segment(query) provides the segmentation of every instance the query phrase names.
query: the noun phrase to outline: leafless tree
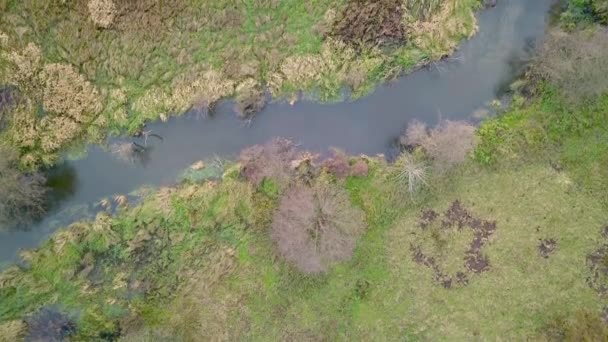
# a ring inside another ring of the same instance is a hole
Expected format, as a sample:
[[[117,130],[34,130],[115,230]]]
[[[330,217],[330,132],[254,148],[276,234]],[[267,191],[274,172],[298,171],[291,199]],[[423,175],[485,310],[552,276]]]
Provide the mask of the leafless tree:
[[[263,145],[254,145],[242,151],[239,157],[239,161],[242,166],[242,173],[245,178],[254,184],[258,185],[262,182],[264,178],[272,178],[280,183],[287,183],[291,172],[290,163],[295,159],[297,155],[294,144],[289,140],[282,138],[277,138]]]
[[[272,238],[276,243],[280,255],[303,272],[312,274],[325,272],[332,264],[347,260],[351,257],[355,247],[357,239],[365,230],[364,215],[360,209],[353,207],[347,194],[341,189],[329,184],[318,184],[311,187],[299,184],[291,187],[283,196],[272,224]]]
[[[470,152],[474,149],[476,141],[474,126],[463,121],[457,121],[443,120],[434,128],[429,130],[424,124],[418,121],[413,121],[400,139],[403,145],[422,147],[433,160],[433,163],[436,169],[443,171],[457,164],[462,163]]]

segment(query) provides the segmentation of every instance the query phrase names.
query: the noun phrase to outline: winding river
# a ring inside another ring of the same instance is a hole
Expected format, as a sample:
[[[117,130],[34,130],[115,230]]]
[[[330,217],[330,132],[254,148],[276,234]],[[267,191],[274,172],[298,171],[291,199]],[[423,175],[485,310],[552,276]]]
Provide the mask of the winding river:
[[[416,119],[432,124],[441,119],[473,119],[472,114],[503,93],[544,34],[553,0],[500,0],[495,8],[481,11],[478,15],[479,31],[475,37],[462,43],[454,55],[445,60],[377,88],[374,93],[355,101],[327,104],[303,101],[293,105],[284,102],[272,103],[248,125],[236,119],[230,101],[220,105],[213,117],[204,118],[188,115],[149,125],[147,129],[163,137],[163,142],[149,140],[151,147],[146,163],[129,164],[120,161],[111,153],[93,145],[84,159],[66,162],[58,168],[52,181],[62,197],[47,217],[26,231],[0,232],[0,266],[16,261],[19,249],[35,247],[52,234],[67,209],[76,206],[88,206],[110,195],[128,193],[145,185],[159,185],[173,183],[179,173],[195,161],[215,156],[232,157],[246,146],[267,141],[276,136],[289,137],[306,149],[322,152],[333,146],[354,154],[373,154],[390,152],[396,138],[411,120]]]

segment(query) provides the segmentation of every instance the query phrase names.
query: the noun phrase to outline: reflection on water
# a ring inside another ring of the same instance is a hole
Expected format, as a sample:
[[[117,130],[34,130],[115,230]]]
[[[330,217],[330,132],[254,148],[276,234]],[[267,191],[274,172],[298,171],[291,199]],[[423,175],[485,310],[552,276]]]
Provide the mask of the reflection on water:
[[[151,123],[147,128],[164,139],[149,139],[140,163],[124,163],[112,152],[94,146],[90,150],[86,159],[70,162],[64,178],[57,178],[57,186],[64,195],[60,206],[42,222],[27,232],[0,233],[0,261],[14,260],[18,248],[36,246],[66,220],[65,209],[76,206],[84,211],[94,210],[96,201],[113,194],[129,192],[143,185],[160,185],[173,182],[179,173],[195,161],[219,156],[232,157],[245,146],[263,142],[275,136],[290,137],[304,148],[319,152],[333,146],[355,154],[364,153],[369,154],[386,153],[410,120],[417,119],[433,124],[439,119],[466,119],[497,96],[511,81],[527,57],[530,49],[544,33],[549,10],[552,0],[503,0],[492,10],[484,10],[479,16],[479,33],[472,39],[463,43],[453,57],[400,79],[395,83],[379,87],[373,94],[352,102],[323,105],[305,101],[292,106],[284,102],[270,104],[249,126],[236,119],[229,101],[217,107],[212,118],[194,115],[171,119],[166,123]]]

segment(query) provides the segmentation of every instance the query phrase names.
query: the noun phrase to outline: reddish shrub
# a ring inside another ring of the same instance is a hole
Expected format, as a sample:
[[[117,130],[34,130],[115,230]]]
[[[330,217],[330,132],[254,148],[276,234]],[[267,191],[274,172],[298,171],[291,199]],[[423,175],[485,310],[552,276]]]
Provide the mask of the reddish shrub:
[[[284,184],[288,182],[291,171],[290,164],[297,156],[293,143],[287,139],[277,138],[263,145],[255,145],[245,149],[241,153],[239,157],[239,161],[242,165],[242,175],[249,181],[258,186],[266,178],[272,178],[279,183]]]
[[[328,185],[317,185],[312,188],[304,185],[295,185],[288,190],[281,199],[278,210],[274,218],[272,226],[272,238],[276,242],[280,255],[295,266],[301,271],[307,273],[323,273],[330,265],[349,259],[352,255],[358,237],[365,229],[363,214],[361,210],[352,206],[347,194],[341,189]]]
[[[336,149],[331,152],[334,154],[323,162],[323,167],[327,169],[332,174],[339,178],[344,178],[348,176],[350,172],[350,168],[348,156],[343,152]]]
[[[351,168],[351,175],[357,177],[365,177],[368,175],[369,171],[369,167],[366,161],[362,159],[358,159],[355,163]]]

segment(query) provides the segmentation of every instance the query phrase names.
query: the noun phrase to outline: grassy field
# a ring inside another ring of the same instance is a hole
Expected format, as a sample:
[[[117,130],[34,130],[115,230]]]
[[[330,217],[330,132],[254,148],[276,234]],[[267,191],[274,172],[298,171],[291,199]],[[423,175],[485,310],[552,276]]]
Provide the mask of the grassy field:
[[[560,68],[571,71],[570,65],[540,59],[533,62],[510,106],[496,117],[485,120],[475,133],[463,123],[447,123],[435,129],[419,131],[420,146],[410,147],[392,165],[379,157],[351,157],[337,152],[327,160],[319,160],[282,139],[244,150],[236,161],[189,169],[180,185],[151,192],[140,204],[130,207],[117,198],[120,209],[114,217],[102,211],[94,221],[79,222],[60,231],[37,250],[23,252],[23,265],[11,267],[0,274],[0,341],[48,339],[148,341],[247,340],[440,340],[459,341],[482,340],[600,341],[608,340],[608,167],[608,87],[596,78],[580,78],[574,73],[555,73]],[[563,33],[559,46],[604,39],[603,28],[591,27],[587,31]],[[607,61],[591,49],[559,49],[553,53],[572,53],[582,69]],[[467,156],[463,159],[443,152],[452,147]],[[551,75],[572,75],[570,83]],[[414,130],[404,140],[413,142]]]
[[[137,132],[145,122],[183,113],[192,107],[203,112],[212,112],[214,103],[223,98],[235,96],[238,115],[247,117],[263,107],[265,90],[279,98],[296,99],[299,90],[320,101],[340,100],[344,89],[350,89],[355,98],[370,92],[375,85],[415,66],[448,55],[461,39],[471,36],[476,30],[473,12],[479,5],[479,0],[406,1],[386,0],[378,2],[362,2],[342,0],[288,1],[254,0],[240,1],[156,0],[134,1],[91,0],[67,1],[28,1],[1,0],[0,5],[0,92],[17,89],[19,94],[12,110],[2,114],[1,121],[5,127],[2,139],[20,151],[24,167],[29,168],[54,164],[62,152],[86,142],[102,142],[108,133]]]
[[[38,336],[35,327],[51,324],[75,328],[66,330],[74,339],[119,338],[127,341],[186,340],[451,340],[531,339],[536,340],[604,340],[608,335],[605,323],[608,243],[608,215],[599,178],[607,175],[593,156],[608,148],[606,140],[597,140],[593,132],[606,130],[598,125],[569,134],[568,144],[557,145],[546,139],[536,149],[488,166],[472,158],[456,168],[429,176],[428,186],[412,197],[396,179],[401,167],[373,158],[350,158],[350,167],[363,160],[370,172],[343,177],[333,163],[311,170],[305,160],[295,172],[273,165],[260,183],[246,181],[253,173],[249,160],[227,166],[221,180],[184,183],[176,188],[160,189],[137,207],[124,209],[114,218],[101,213],[94,222],[77,223],[58,233],[39,250],[25,253],[26,267],[9,269],[0,275],[0,328],[3,336]],[[307,275],[281,257],[271,231],[284,192],[298,179],[319,185],[336,187],[347,193],[352,206],[363,211],[366,228],[349,260],[331,265],[327,272]],[[500,124],[515,132],[525,126],[522,112],[528,123],[550,115],[552,123],[561,115],[546,103],[553,96],[549,93],[486,123],[480,132],[483,146],[488,137],[483,128]],[[501,151],[518,148],[520,141],[501,141]],[[543,131],[553,126],[529,125]],[[572,148],[589,153],[574,154]],[[53,315],[39,308],[51,308]],[[603,97],[594,104],[605,104]]]

